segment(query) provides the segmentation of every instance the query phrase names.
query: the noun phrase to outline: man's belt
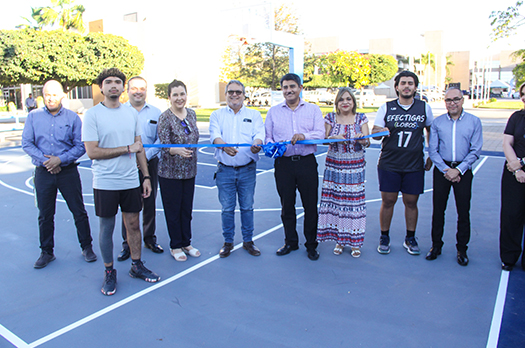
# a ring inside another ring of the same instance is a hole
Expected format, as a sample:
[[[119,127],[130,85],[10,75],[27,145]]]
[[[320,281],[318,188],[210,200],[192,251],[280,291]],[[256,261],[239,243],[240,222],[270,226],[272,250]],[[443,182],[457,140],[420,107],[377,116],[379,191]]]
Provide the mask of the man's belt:
[[[299,161],[304,158],[312,156],[314,154],[310,154],[308,155],[301,155],[285,156],[281,157],[284,159],[290,159],[292,161]]]
[[[74,162],[66,166],[61,166],[61,170],[65,170],[77,167],[80,163],[78,162]],[[47,170],[45,166],[44,166],[38,166],[37,168],[48,171]]]
[[[455,161],[445,161],[444,159],[444,163],[448,166],[452,168],[456,168],[461,162]]]
[[[247,166],[253,163],[254,162],[253,158],[250,162],[244,165],[237,166],[233,166],[227,165],[221,162],[218,163],[221,164],[223,166],[235,169],[236,170],[240,168],[246,167]]]

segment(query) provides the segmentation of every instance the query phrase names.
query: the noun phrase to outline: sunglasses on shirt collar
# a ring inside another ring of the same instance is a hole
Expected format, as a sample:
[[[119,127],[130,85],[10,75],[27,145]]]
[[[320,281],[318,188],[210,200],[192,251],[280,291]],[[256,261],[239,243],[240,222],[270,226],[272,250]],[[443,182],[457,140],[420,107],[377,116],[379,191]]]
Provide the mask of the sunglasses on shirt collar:
[[[182,127],[183,127],[185,134],[187,135],[191,134],[192,131],[190,126],[187,124],[185,120],[181,120],[180,122]]]

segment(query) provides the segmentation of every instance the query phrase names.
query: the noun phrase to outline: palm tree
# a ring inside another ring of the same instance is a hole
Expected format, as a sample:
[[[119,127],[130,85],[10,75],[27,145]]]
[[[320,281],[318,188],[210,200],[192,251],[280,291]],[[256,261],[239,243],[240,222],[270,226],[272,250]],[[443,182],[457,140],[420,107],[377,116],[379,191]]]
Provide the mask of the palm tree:
[[[51,0],[51,6],[32,8],[31,18],[37,23],[33,26],[33,22],[23,17],[31,25],[23,24],[17,27],[33,27],[41,30],[42,29],[47,26],[52,26],[57,24],[61,27],[63,31],[70,30],[76,30],[82,33],[85,31],[83,16],[85,9],[83,5],[78,5],[74,4],[74,0]]]
[[[446,75],[445,79],[447,87],[452,81],[451,72],[451,70],[450,68],[455,65],[452,59],[452,57],[451,55],[447,55],[446,58],[446,62],[445,67],[446,71]]]

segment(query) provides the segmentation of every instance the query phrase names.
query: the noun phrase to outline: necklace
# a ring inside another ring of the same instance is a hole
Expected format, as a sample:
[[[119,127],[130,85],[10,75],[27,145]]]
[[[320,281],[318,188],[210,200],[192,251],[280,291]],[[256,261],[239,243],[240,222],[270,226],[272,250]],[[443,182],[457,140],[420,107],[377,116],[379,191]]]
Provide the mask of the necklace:
[[[183,120],[186,118],[187,114],[187,112],[185,108],[184,108],[182,112],[183,112],[183,115],[178,115],[174,110],[172,106],[170,106],[170,110],[173,114],[173,115],[177,117],[178,119]]]
[[[343,125],[350,125],[355,124],[355,114],[344,115],[340,114],[336,114],[336,122]]]

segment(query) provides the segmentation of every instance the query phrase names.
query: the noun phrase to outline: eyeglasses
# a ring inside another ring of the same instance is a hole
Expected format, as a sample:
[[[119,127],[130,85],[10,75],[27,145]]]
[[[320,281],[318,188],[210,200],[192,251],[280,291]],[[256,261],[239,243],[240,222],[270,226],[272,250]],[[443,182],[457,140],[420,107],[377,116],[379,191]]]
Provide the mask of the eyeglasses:
[[[192,131],[190,127],[185,121],[186,120],[181,120],[180,122],[182,127],[183,127],[185,134],[187,135],[191,134]]]
[[[445,103],[449,104],[453,103],[458,104],[461,100],[462,102],[463,98],[457,97],[456,98],[450,99],[445,99]]]
[[[233,96],[235,93],[238,97],[239,96],[243,94],[243,91],[241,90],[228,90],[227,92],[229,96]]]

